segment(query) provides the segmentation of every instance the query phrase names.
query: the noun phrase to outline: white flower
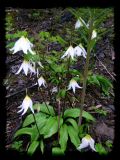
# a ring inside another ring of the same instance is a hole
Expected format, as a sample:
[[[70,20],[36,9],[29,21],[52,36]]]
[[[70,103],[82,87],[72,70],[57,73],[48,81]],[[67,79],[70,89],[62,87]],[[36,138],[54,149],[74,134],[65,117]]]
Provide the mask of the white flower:
[[[22,103],[22,105],[21,105],[17,108],[21,108],[17,113],[23,112],[22,115],[24,115],[27,111],[29,107],[32,112],[34,115],[34,111],[32,107],[33,103],[31,99],[27,94]]]
[[[78,88],[83,88],[79,86],[77,82],[73,79],[71,79],[69,84],[68,89],[69,91],[72,87],[74,93],[75,93],[75,89]]]
[[[10,49],[10,51],[14,51],[13,54],[17,52],[22,50],[26,55],[27,53],[28,50],[31,54],[35,55],[34,54],[36,53],[32,51],[31,48],[32,46],[33,48],[33,45],[28,39],[23,36],[21,38],[16,41],[14,47]]]
[[[29,69],[31,73],[36,73],[35,68],[34,67],[30,65],[29,61],[24,60],[22,64],[16,74],[19,74],[23,68],[24,71],[26,76],[27,76],[28,72],[28,68]]]
[[[83,46],[81,45],[83,44],[79,44],[79,46],[76,46],[74,49],[74,55],[77,56],[84,56],[82,57],[86,58],[87,53]]]
[[[86,136],[82,138],[82,142],[78,148],[76,149],[80,150],[89,146],[90,146],[91,149],[95,151],[96,151],[95,146],[94,148],[94,143],[95,143],[93,138],[89,135],[87,134]]]
[[[89,27],[86,25],[85,21],[80,16],[76,23],[75,23],[75,29],[77,29],[83,26],[84,23],[87,28]],[[79,20],[79,19],[81,19]],[[80,20],[82,20],[80,21]],[[81,22],[82,21],[82,22]]]
[[[42,84],[45,88],[46,86],[45,87],[46,81],[45,80],[42,76],[38,79],[38,82],[39,88]]]
[[[97,37],[97,32],[94,30],[93,30],[91,39],[93,39]]]
[[[74,58],[74,48],[71,46],[70,46],[61,58],[63,58],[67,56],[69,58],[70,56],[73,60]]]

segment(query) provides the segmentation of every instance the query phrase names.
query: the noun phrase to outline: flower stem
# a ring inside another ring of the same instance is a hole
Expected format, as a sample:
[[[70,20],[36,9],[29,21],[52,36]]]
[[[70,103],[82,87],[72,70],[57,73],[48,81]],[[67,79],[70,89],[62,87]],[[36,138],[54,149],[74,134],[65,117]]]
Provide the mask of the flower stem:
[[[39,136],[41,136],[39,130],[36,119],[34,113],[32,113],[36,126],[37,130],[38,130]]]
[[[42,93],[41,88],[39,89],[43,100],[49,113],[51,115],[50,111],[46,102],[44,98],[44,95]]]
[[[85,98],[86,88],[87,78],[88,74],[89,62],[91,50],[90,44],[91,40],[91,37],[93,29],[93,22],[91,18],[90,25],[89,34],[87,48],[87,54],[86,63],[84,69],[84,74],[83,87],[81,99],[80,112],[78,124],[78,126],[80,126],[82,121],[82,116],[84,105]]]

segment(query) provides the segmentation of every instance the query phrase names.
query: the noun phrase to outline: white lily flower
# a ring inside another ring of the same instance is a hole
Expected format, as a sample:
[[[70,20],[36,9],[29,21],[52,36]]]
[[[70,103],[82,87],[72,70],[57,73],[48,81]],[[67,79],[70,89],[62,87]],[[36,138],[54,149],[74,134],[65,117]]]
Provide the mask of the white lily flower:
[[[27,111],[29,107],[32,112],[34,115],[34,111],[32,107],[33,103],[31,99],[27,94],[22,103],[22,105],[21,105],[17,108],[21,108],[17,113],[23,112],[22,115],[23,116]]]
[[[75,29],[77,29],[83,26],[84,23],[87,28],[89,27],[86,25],[85,21],[80,16],[76,23],[75,23]],[[81,19],[79,20],[79,19]],[[80,21],[80,20],[82,20]],[[82,22],[81,22],[82,21]]]
[[[97,32],[94,30],[93,30],[91,39],[93,39],[97,37]]]
[[[10,51],[14,51],[13,54],[15,54],[17,52],[22,50],[26,55],[27,53],[28,50],[31,54],[35,55],[33,54],[37,54],[31,50],[31,47],[33,47],[33,45],[28,39],[23,36],[21,38],[16,41],[14,47],[10,49]]]
[[[74,54],[77,56],[84,56],[82,57],[86,58],[87,53],[83,46],[81,45],[83,44],[79,44],[79,46],[76,46],[74,49]]]
[[[45,88],[46,86],[45,87],[46,83],[46,81],[45,80],[42,76],[38,79],[38,82],[39,88],[42,84]]]
[[[91,149],[95,151],[96,151],[95,147],[94,146],[95,141],[94,140],[91,136],[87,134],[86,136],[82,138],[82,142],[78,148],[76,149],[80,150],[89,146],[90,146]]]
[[[24,60],[22,64],[16,74],[19,74],[23,68],[23,70],[24,70],[26,77],[28,73],[28,69],[29,69],[31,73],[36,73],[35,68],[30,65],[29,61]]]
[[[68,89],[69,91],[72,87],[74,93],[75,93],[75,89],[78,88],[83,88],[79,86],[77,82],[73,79],[71,79],[69,84]]]
[[[70,46],[61,58],[63,59],[63,58],[67,56],[69,58],[70,56],[73,60],[74,58],[74,48],[71,46]]]

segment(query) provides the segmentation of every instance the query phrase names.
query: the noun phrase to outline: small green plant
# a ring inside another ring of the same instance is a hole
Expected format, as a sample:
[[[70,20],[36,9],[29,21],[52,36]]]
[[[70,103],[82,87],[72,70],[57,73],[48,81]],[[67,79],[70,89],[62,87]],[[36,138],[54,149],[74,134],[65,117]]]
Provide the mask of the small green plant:
[[[38,112],[36,114],[35,112],[35,117],[36,121],[39,131],[39,133],[37,129],[36,130],[36,126],[33,115],[31,114],[28,115],[23,122],[22,127],[22,128],[18,130],[15,134],[14,138],[21,137],[19,136],[25,135],[29,135],[30,137],[30,143],[26,149],[28,153],[32,155],[36,150],[38,147],[39,145],[42,153],[44,152],[44,139],[49,138],[57,134],[59,135],[59,144],[55,147],[52,148],[53,155],[54,153],[55,155],[58,151],[64,154],[64,153],[66,150],[67,145],[67,141],[71,141],[75,147],[78,147],[79,143],[80,143],[79,136],[84,133],[85,133],[84,130],[80,130],[83,128],[77,126],[77,119],[79,116],[79,112],[80,112],[79,108],[72,108],[65,110],[64,114],[62,115],[60,115],[60,119],[59,120],[57,115],[55,115],[55,113],[54,109],[51,105],[47,105],[46,107],[45,103],[41,103],[43,104],[36,104],[32,107]],[[88,121],[95,121],[95,118],[89,113],[85,111],[84,110],[82,116]],[[58,120],[59,122],[59,127],[58,124]],[[20,145],[19,149],[21,147]],[[39,134],[40,132],[40,136]]]
[[[59,35],[52,35],[52,33],[43,31],[38,33],[37,40],[38,38],[37,46],[34,51],[32,50],[33,44],[30,42],[35,42],[35,38],[30,38],[30,41],[26,38],[29,34],[25,31],[19,31],[12,35],[10,34],[6,34],[6,39],[11,40],[19,38],[15,43],[10,50],[14,54],[19,51],[23,51],[23,61],[19,69],[16,73],[17,75],[23,70],[26,76],[34,74],[36,82],[36,85],[38,85],[38,91],[40,94],[43,103],[34,104],[31,98],[27,94],[27,88],[26,91],[26,96],[22,103],[19,107],[20,109],[18,113],[22,112],[22,116],[30,109],[29,115],[25,117],[21,128],[15,133],[14,137],[15,141],[19,138],[24,135],[28,135],[29,139],[26,148],[26,152],[32,156],[38,148],[43,154],[46,146],[45,140],[47,139],[51,140],[53,138],[55,143],[52,146],[52,154],[65,154],[68,144],[72,144],[75,149],[79,148],[79,150],[86,147],[81,146],[84,145],[89,144],[91,148],[95,151],[99,152],[101,154],[106,154],[106,151],[102,145],[103,144],[96,144],[96,150],[95,150],[94,145],[94,141],[92,137],[86,133],[90,132],[88,131],[89,123],[96,121],[95,118],[88,112],[84,110],[85,102],[86,89],[87,85],[95,85],[101,88],[102,92],[106,95],[109,95],[109,90],[112,86],[111,82],[106,78],[100,75],[94,74],[89,74],[90,55],[95,46],[98,39],[99,39],[97,26],[104,20],[97,21],[96,16],[97,9],[88,9],[87,13],[84,20],[80,16],[75,10],[71,10],[77,19],[75,26],[75,31],[77,35],[82,34],[76,41],[73,37],[74,33],[70,32],[69,38],[63,38]],[[62,50],[58,51],[54,49],[49,49],[51,44],[57,43],[61,46]],[[85,63],[84,70],[76,68],[75,67],[78,61],[80,64],[82,61]],[[107,114],[104,111],[99,109],[95,111],[98,113],[103,115]],[[20,149],[23,146],[20,144],[18,148]],[[82,143],[79,142],[82,137]],[[102,17],[100,12],[100,17]]]
[[[104,146],[100,143],[96,143],[95,147],[97,152],[101,155],[107,155],[108,153]]]
[[[92,85],[90,84],[95,85],[102,89],[102,92],[105,94],[103,95],[107,95],[108,97],[110,89],[114,87],[113,86],[110,80],[104,76],[95,74],[91,74],[93,75],[89,75],[87,81],[88,85]]]

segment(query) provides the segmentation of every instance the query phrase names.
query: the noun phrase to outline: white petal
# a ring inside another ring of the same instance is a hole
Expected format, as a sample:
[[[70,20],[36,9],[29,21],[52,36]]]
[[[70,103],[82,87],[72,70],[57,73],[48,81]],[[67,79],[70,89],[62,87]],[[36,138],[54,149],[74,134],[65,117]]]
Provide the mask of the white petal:
[[[80,150],[89,146],[89,144],[87,140],[83,138],[82,141],[82,142],[78,148],[76,149]]]
[[[28,72],[28,63],[26,62],[22,62],[24,63],[23,68],[24,71],[26,76],[27,76]]]
[[[89,142],[90,146],[92,150],[96,151],[96,150],[94,146],[94,140],[91,138]]]

